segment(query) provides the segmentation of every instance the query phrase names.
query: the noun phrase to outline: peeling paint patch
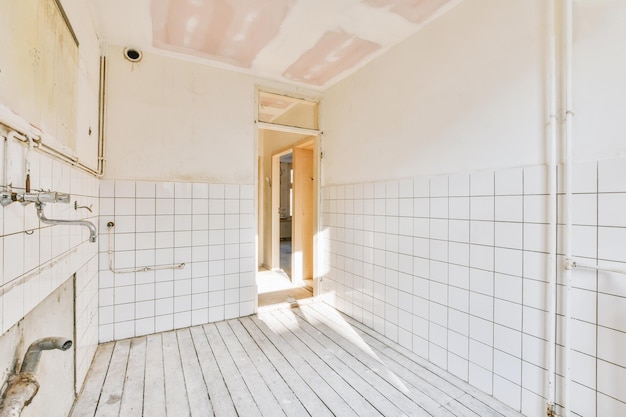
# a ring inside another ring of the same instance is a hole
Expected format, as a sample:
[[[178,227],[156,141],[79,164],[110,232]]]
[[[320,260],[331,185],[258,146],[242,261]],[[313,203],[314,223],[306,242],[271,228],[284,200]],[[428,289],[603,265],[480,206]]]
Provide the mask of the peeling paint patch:
[[[354,35],[342,32],[329,31],[324,33],[317,43],[307,51],[282,74],[287,78],[293,80],[321,86],[337,75],[355,65],[367,56],[381,48],[379,44],[362,39]]]
[[[260,2],[256,0],[152,0],[153,45],[159,48],[213,58],[240,67],[249,68],[256,56],[278,33],[295,0],[268,0]]]
[[[426,21],[443,6],[450,2],[447,0],[364,0],[365,3],[371,6],[381,8],[389,8],[390,11],[397,14],[414,23],[422,23]]]

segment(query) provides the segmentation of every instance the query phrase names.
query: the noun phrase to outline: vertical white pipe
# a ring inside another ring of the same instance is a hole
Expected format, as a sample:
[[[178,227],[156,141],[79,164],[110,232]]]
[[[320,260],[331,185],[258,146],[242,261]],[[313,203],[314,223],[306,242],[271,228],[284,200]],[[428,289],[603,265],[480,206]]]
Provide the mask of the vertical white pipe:
[[[11,190],[10,189],[8,181],[8,165],[9,161],[8,154],[9,150],[8,145],[9,140],[8,135],[4,137],[4,150],[3,173],[3,180],[2,184],[3,190],[7,192]]]
[[[563,50],[564,104],[565,108],[564,139],[565,156],[564,154],[565,178],[564,184],[566,215],[566,220],[564,236],[564,252],[566,261],[572,257],[572,135],[572,120],[574,113],[572,107],[572,40],[573,21],[572,10],[573,5],[572,0],[565,0],[563,14],[564,18],[563,27]],[[571,361],[571,283],[572,271],[568,268],[564,268],[563,273],[565,288],[565,317],[563,353],[564,357],[564,371],[563,404],[565,417],[570,417]]]
[[[548,312],[549,318],[548,333],[549,337],[548,380],[548,406],[553,407],[556,400],[556,338],[557,316],[557,268],[556,263],[557,241],[557,150],[559,116],[558,118],[557,94],[559,81],[557,70],[558,53],[557,40],[557,0],[550,1],[548,16],[548,24],[549,66],[548,70],[549,86],[549,129],[548,133],[549,147],[549,172],[548,176],[549,186],[549,223],[548,246],[549,250],[548,263],[549,298]]]

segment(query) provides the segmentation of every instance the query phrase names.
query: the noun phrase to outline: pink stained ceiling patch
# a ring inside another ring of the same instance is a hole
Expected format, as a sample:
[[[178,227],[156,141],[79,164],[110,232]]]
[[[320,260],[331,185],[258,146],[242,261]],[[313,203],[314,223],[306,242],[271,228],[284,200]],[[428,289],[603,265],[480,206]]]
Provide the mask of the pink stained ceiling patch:
[[[428,20],[436,11],[449,2],[449,0],[364,0],[364,3],[374,7],[389,7],[390,11],[399,15],[411,22],[419,24]]]
[[[295,0],[152,0],[153,42],[154,47],[180,52],[189,53],[203,57],[208,57],[241,67],[249,68],[256,56],[276,35]]]
[[[344,71],[353,67],[366,57],[381,48],[379,44],[359,38],[353,35],[342,32],[330,31],[324,33],[315,45],[307,51],[282,74],[287,78],[293,80],[315,85],[322,86],[334,77]]]

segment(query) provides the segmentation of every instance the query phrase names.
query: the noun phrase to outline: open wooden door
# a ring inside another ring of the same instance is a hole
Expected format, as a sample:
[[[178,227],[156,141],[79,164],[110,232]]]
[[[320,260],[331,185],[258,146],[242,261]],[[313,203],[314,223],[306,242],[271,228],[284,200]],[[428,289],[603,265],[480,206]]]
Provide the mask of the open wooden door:
[[[314,139],[294,147],[293,158],[294,179],[293,188],[294,192],[293,199],[293,213],[292,222],[293,226],[292,241],[292,282],[301,283],[304,279],[313,279],[313,250],[315,209],[314,180]]]

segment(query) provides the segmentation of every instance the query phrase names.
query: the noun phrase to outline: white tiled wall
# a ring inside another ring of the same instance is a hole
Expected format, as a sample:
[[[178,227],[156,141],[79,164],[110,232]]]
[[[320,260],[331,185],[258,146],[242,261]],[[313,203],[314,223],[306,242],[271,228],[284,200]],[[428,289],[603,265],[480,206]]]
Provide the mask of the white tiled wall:
[[[13,326],[64,282],[76,274],[76,338],[75,342],[77,367],[76,371],[77,385],[80,390],[98,343],[97,323],[98,245],[88,242],[89,233],[87,228],[82,226],[50,226],[39,222],[34,205],[23,206],[17,202],[5,207],[0,207],[0,319],[3,334]],[[98,208],[98,179],[33,150],[30,155],[31,165],[31,188],[51,190],[71,194],[73,204],[47,204],[44,212],[48,218],[73,219],[86,218],[97,224]],[[9,162],[8,175],[16,190],[22,193],[25,182],[24,161],[26,147],[13,140],[9,145]],[[0,135],[0,176],[4,171],[4,137]],[[93,206],[93,214],[85,210],[74,210],[73,203],[76,199],[80,205]],[[61,335],[42,334],[41,337]]]
[[[100,260],[100,342],[125,338],[252,314],[255,308],[256,295],[254,253],[255,238],[254,209],[254,187],[249,185],[167,182],[102,181],[100,188],[101,219]],[[114,274],[109,269],[109,240],[107,224],[112,220],[115,225],[111,230],[115,269],[186,263],[184,269],[174,270],[143,271],[129,274]]]
[[[494,171],[326,187],[323,191],[323,201],[327,272],[323,282],[325,297],[343,311],[455,375],[529,416],[545,414],[548,373],[548,269],[549,216],[548,173],[545,165]],[[623,323],[626,312],[626,276],[611,273],[575,270],[573,274],[572,373],[574,381],[572,391],[573,411],[580,416],[624,415],[626,406],[626,327]],[[589,261],[626,269],[626,159],[575,164],[573,218],[573,256]],[[563,339],[559,335],[559,372],[562,376]],[[563,289],[560,285],[559,310],[563,314]]]

